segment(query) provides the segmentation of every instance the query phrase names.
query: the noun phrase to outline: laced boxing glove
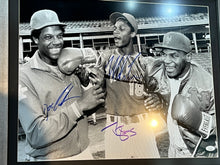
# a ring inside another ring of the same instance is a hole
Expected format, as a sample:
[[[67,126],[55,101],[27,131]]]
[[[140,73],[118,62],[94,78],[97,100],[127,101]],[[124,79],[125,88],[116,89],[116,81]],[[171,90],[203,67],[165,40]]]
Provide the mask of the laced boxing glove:
[[[64,48],[62,51],[60,56],[58,60],[58,66],[61,72],[68,75],[72,74],[75,69],[80,65],[92,63],[95,63],[96,61],[96,52],[91,48],[81,48],[83,49],[77,48]]]
[[[186,128],[195,135],[198,134],[200,137],[198,141],[199,142],[194,143],[195,147],[191,148],[192,143],[195,139],[196,138],[192,136],[190,137],[186,136],[188,137],[183,136],[183,139],[192,155],[192,157],[195,157],[197,153],[198,152],[200,156],[207,156],[216,155],[217,152],[216,147],[216,136],[214,132],[212,132],[216,129],[212,128],[213,127],[212,123],[213,121],[212,116],[204,112],[199,111],[198,107],[190,100],[187,98],[181,95],[176,95],[173,102],[171,116],[172,114],[173,119],[177,120],[178,124]],[[184,130],[180,129],[181,133],[185,135]],[[192,138],[194,139],[189,139]]]
[[[204,112],[199,111],[199,108],[190,100],[188,98],[181,95],[176,95],[173,102],[171,114],[173,119],[177,121],[179,125],[180,125],[192,132],[196,133],[203,137],[203,139],[205,139],[209,138],[210,133],[212,129],[212,116]]]

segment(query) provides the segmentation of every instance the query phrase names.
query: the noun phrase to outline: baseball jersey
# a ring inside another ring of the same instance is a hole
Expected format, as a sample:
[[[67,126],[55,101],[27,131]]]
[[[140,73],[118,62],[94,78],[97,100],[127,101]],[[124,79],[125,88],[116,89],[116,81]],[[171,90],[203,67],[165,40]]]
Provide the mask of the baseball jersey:
[[[132,55],[120,55],[117,49],[112,51],[111,55],[103,55],[106,57],[102,57],[101,61],[103,69],[105,72],[107,90],[106,103],[106,113],[113,115],[120,115],[124,116],[131,115],[135,115],[143,113],[147,113],[144,106],[144,97],[143,93],[144,89],[144,84],[143,86],[145,72],[144,70],[144,66],[141,62],[142,58],[145,58],[141,54],[137,52]]]

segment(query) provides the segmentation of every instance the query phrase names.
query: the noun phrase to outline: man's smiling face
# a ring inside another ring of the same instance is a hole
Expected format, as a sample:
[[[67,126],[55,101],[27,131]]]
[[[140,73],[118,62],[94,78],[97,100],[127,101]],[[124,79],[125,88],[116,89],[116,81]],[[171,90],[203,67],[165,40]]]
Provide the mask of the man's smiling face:
[[[41,59],[47,63],[50,64],[56,63],[57,60],[60,55],[61,51],[63,47],[63,32],[60,26],[49,26],[42,29],[38,39],[35,38],[35,41],[38,45],[38,47]]]
[[[180,77],[186,72],[187,56],[185,52],[177,50],[168,49],[164,49],[162,55],[162,56],[164,63],[166,74],[171,78],[176,78]]]

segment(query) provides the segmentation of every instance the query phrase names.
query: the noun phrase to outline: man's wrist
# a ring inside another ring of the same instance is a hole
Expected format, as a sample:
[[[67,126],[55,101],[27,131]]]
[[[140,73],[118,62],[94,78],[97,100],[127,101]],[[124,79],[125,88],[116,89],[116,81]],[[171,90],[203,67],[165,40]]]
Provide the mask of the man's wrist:
[[[73,103],[72,102],[71,106],[76,116],[79,118],[83,115],[83,111],[81,107],[80,106],[77,101]]]

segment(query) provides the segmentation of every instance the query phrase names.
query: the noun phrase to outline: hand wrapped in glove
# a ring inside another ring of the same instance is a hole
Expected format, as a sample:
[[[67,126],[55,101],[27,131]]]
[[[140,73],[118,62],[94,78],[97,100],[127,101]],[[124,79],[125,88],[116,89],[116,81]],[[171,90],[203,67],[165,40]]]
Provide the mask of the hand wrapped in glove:
[[[210,148],[210,147],[215,146],[215,135],[211,136],[210,137],[211,132],[213,129],[213,121],[212,116],[204,112],[199,111],[199,108],[190,100],[188,98],[181,95],[176,95],[173,102],[171,114],[173,119],[177,121],[177,122],[180,126],[180,132],[182,135],[184,141],[191,152],[193,152],[194,157],[198,149],[199,151],[203,150],[204,152]]]
[[[166,127],[166,113],[165,113],[167,109],[166,103],[163,98],[161,94],[157,92],[156,91],[158,87],[158,83],[156,79],[153,77],[146,76],[145,79],[144,90],[143,94],[145,95],[145,99],[144,104],[145,108],[149,113],[149,122],[152,128],[154,129],[156,135]],[[156,121],[158,123],[159,123],[157,127],[154,126],[152,127],[152,123]]]
[[[202,136],[204,137],[202,138],[208,138],[212,129],[212,123],[213,121],[212,116],[204,112],[201,112],[197,106],[190,100],[188,98],[181,95],[176,95],[173,102],[172,106],[172,110],[171,114],[173,119],[176,120],[177,120],[178,124],[188,129],[192,132],[196,133]]]
[[[214,157],[215,156],[217,152],[216,141],[216,136],[215,134],[211,134],[208,139],[203,139],[200,144],[197,151],[196,150],[195,154],[198,153],[197,155],[210,157]],[[189,130],[184,128],[180,127],[180,132],[184,141],[191,153],[193,153],[193,152],[198,144],[198,143],[200,140],[201,136],[199,136],[190,132]]]
[[[163,112],[163,116],[167,107],[165,102],[162,96],[157,92],[156,91],[158,87],[158,83],[156,79],[153,77],[147,77],[146,75],[145,79],[144,90],[147,92],[144,92],[144,94],[146,98],[144,102],[145,107],[148,111],[152,112],[154,111]]]
[[[86,70],[89,76],[89,78],[93,85],[94,84],[98,84],[102,86],[103,88],[105,83],[104,78],[104,71],[98,67],[96,66],[89,66],[91,67],[87,67]]]
[[[158,83],[157,79],[151,76],[145,75],[145,76],[144,80],[145,78],[144,87],[145,91],[151,93],[156,91],[158,87]]]

